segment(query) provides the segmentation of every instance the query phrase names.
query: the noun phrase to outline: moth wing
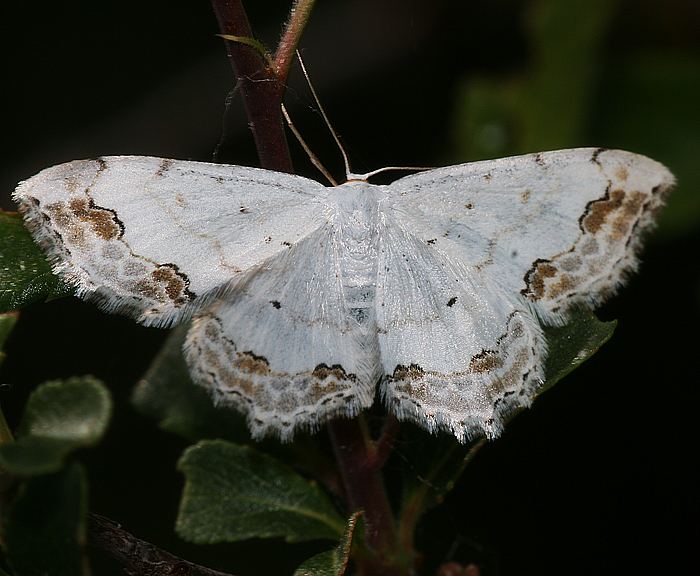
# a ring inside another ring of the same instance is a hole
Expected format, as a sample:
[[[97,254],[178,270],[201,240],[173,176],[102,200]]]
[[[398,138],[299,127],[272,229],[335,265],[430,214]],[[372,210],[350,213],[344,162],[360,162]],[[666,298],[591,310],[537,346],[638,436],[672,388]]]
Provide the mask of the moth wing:
[[[383,372],[382,392],[387,406],[401,419],[408,419],[431,431],[440,430],[451,432],[461,441],[484,435],[494,437],[500,433],[505,416],[519,407],[528,405],[541,381],[545,345],[539,325],[526,304],[480,276],[461,262],[434,248],[386,214],[380,245],[377,287],[377,325]]]
[[[298,429],[314,430],[334,416],[352,416],[372,404],[378,373],[378,353],[375,333],[356,321],[346,299],[339,245],[343,231],[330,222],[296,244],[252,270],[242,279],[235,279],[211,306],[195,317],[186,342],[186,358],[195,381],[209,389],[219,403],[233,406],[245,413],[253,436],[260,437],[271,434],[288,441]]]
[[[545,322],[558,323],[564,321],[568,309],[577,304],[593,307],[615,291],[635,268],[643,232],[653,225],[654,217],[674,183],[674,178],[664,166],[646,157],[618,150],[594,149],[570,149],[453,166],[428,171],[400,179],[388,187],[386,204],[390,206],[400,224],[410,230],[432,249],[440,251],[470,267],[509,294],[518,295],[527,300]]]
[[[95,301],[108,311],[122,312],[145,324],[168,325],[189,314],[215,295],[218,289],[256,265],[295,244],[323,224],[326,188],[317,182],[296,176],[253,168],[133,156],[71,162],[47,169],[20,184],[13,195],[34,237],[46,250],[56,272],[77,289],[77,295]]]

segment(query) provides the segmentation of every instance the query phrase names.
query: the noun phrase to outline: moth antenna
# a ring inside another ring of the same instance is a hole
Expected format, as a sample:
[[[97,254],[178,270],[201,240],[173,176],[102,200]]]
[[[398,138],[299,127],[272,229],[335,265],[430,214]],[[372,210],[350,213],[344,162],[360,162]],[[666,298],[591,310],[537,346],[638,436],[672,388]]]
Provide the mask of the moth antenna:
[[[333,186],[338,186],[337,182],[323,165],[307,144],[293,122],[284,104],[281,104],[281,111],[289,128],[308,156],[313,165],[316,167],[331,184]]]
[[[383,167],[369,172],[364,174],[352,174],[353,179],[362,180],[366,180],[371,177],[384,172],[391,171],[420,171],[431,170],[435,167],[427,167],[405,166],[390,166],[388,167]]]
[[[300,52],[296,49],[296,53],[298,61],[311,93],[324,121],[328,128],[340,151],[343,158],[346,175],[347,180],[355,178],[355,176],[351,170],[347,154],[323,107],[311,81],[302,59]]]

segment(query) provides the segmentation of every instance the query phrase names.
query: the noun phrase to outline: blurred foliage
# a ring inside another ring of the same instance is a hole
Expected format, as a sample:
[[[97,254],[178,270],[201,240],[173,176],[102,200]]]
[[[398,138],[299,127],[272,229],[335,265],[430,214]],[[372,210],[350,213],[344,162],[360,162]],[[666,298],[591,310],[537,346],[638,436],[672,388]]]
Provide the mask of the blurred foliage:
[[[3,505],[0,517],[3,551],[14,576],[80,576],[86,574],[85,540],[88,487],[84,469],[78,462],[65,462],[70,452],[97,443],[104,433],[111,414],[111,397],[103,384],[91,377],[77,377],[62,381],[48,382],[38,387],[29,397],[16,442],[0,443],[0,470],[3,482],[0,497]]]
[[[637,150],[665,163],[675,175],[678,183],[659,219],[659,228],[654,234],[663,239],[672,239],[697,231],[700,221],[700,104],[700,54],[694,55],[669,52],[665,53],[634,53],[612,70],[607,70],[599,82],[605,88],[596,109],[596,123],[590,132],[606,146]]]
[[[613,61],[607,60],[605,49],[612,24],[621,16],[619,0],[537,0],[528,4],[527,23],[530,58],[525,69],[519,69],[508,76],[471,76],[463,80],[456,97],[453,158],[475,160],[580,146],[596,146],[625,149],[644,154],[667,164],[680,182],[660,220],[660,235],[668,237],[685,234],[697,226],[700,219],[700,174],[697,163],[700,152],[700,105],[700,55],[671,51],[651,53],[631,51]]]
[[[83,468],[79,463],[71,463],[67,468],[54,474],[32,478],[21,484],[15,497],[4,514],[3,521],[4,549],[14,576],[80,576],[85,574],[86,561],[84,557],[87,505],[87,482]]]
[[[76,377],[61,381],[46,382],[34,391],[29,398],[16,442],[0,445],[0,467],[18,476],[29,476],[49,473],[58,471],[67,455],[79,448],[91,446],[97,443],[104,433],[111,415],[112,405],[108,390],[102,383],[91,377]]]
[[[509,78],[498,77],[488,78],[471,77],[464,80],[457,99],[455,131],[456,143],[455,154],[475,160],[579,146],[586,134],[605,36],[618,4],[618,0],[539,0],[530,3],[527,18],[528,42],[531,52],[527,69],[518,71]]]
[[[132,395],[132,403],[143,414],[156,420],[162,429],[193,441],[208,438],[224,438],[237,442],[249,441],[250,436],[243,417],[224,406],[218,407],[213,404],[210,394],[202,387],[195,384],[191,379],[182,352],[185,337],[189,326],[179,326],[171,333],[147,372],[135,388]]]

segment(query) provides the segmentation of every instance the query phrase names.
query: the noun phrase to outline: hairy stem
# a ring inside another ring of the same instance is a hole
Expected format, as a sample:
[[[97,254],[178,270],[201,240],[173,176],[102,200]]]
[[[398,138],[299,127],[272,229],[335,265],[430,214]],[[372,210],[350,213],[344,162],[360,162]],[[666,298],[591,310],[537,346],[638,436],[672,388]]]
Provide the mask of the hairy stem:
[[[288,20],[283,34],[280,40],[274,57],[272,66],[275,74],[279,81],[283,83],[286,81],[293,58],[303,31],[307,23],[316,0],[295,0],[294,4],[290,11],[290,16]]]

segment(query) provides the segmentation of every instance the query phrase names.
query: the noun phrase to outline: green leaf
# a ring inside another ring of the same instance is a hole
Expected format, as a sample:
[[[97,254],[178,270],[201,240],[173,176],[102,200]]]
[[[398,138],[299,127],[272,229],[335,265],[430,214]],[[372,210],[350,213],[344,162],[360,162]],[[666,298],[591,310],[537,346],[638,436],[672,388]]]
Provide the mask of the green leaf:
[[[221,437],[236,441],[245,441],[250,438],[243,418],[231,408],[215,406],[209,394],[204,388],[193,383],[189,375],[189,371],[182,354],[182,346],[189,326],[180,326],[172,332],[146,374],[133,391],[132,402],[141,413],[157,420],[161,428],[192,440]]]
[[[71,378],[63,381],[54,381],[43,384],[32,393],[27,404],[16,442],[0,445],[0,466],[17,475],[27,476],[51,473],[59,470],[66,456],[75,449],[96,444],[103,434],[110,418],[112,404],[109,392],[103,384],[91,376]]]
[[[186,482],[175,529],[184,539],[197,543],[232,542],[256,537],[263,538],[282,537],[289,542],[328,538],[337,540],[344,532],[344,522],[327,497],[316,484],[305,479],[277,460],[250,447],[237,445],[219,440],[207,440],[185,450],[177,468],[185,474]]]
[[[85,541],[85,522],[87,495],[87,484],[82,466],[75,463],[59,473],[30,479],[22,484],[4,516],[4,547],[9,564],[15,576],[82,576],[85,563],[82,551]]]
[[[343,576],[346,572],[349,562],[353,539],[356,530],[359,526],[362,512],[358,511],[348,519],[345,530],[337,547],[333,549],[323,552],[312,557],[303,562],[295,572],[293,576]]]
[[[568,323],[560,327],[545,327],[545,334],[549,348],[548,356],[545,368],[545,385],[538,391],[538,395],[543,393],[595,354],[601,346],[607,342],[615,331],[616,321],[602,322],[592,312],[585,310],[579,310],[573,313]]]
[[[0,211],[0,312],[16,310],[34,302],[41,301],[70,294],[72,290],[53,274],[50,266],[43,253],[35,243],[18,214]]]
[[[400,524],[404,526],[414,526],[425,511],[441,502],[446,494],[452,489],[466,467],[484,443],[480,441],[470,446],[461,446],[449,435],[429,436],[404,426],[405,445],[413,447],[411,451],[403,453],[404,491]],[[592,356],[611,337],[617,322],[601,322],[592,312],[579,310],[574,312],[566,325],[559,327],[546,327],[545,332],[549,348],[545,369],[546,383],[538,392],[539,396]]]

